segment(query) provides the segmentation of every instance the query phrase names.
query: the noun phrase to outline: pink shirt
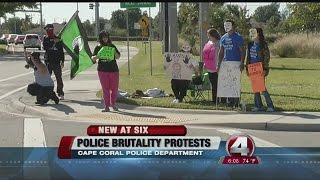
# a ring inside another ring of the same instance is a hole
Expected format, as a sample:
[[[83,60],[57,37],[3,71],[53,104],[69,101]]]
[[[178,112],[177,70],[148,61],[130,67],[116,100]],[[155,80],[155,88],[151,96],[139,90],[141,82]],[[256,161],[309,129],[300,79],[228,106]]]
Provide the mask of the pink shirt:
[[[214,44],[210,41],[208,41],[205,45],[203,49],[202,56],[203,54],[204,67],[210,72],[217,72],[217,52],[218,48],[216,48]]]

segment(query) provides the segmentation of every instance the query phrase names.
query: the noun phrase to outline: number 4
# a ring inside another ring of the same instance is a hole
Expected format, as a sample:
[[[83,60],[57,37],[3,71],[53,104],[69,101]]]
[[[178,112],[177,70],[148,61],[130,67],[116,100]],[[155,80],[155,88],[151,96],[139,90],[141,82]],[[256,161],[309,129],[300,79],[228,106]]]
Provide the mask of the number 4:
[[[247,139],[248,141],[247,137],[238,137],[231,147],[230,148],[230,153],[241,153],[241,156],[247,156],[249,152],[249,149],[247,147]]]

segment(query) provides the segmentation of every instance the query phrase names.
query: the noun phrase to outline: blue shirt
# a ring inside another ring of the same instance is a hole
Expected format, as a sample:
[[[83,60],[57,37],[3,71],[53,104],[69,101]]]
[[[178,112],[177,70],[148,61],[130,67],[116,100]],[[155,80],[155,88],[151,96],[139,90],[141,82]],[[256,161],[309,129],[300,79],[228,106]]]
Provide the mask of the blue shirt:
[[[250,47],[248,48],[250,48],[249,51],[250,55],[249,53],[250,57],[250,64],[254,63],[261,62],[262,58],[259,54],[260,53],[258,53],[261,49],[258,43],[254,42],[252,46]]]
[[[234,33],[230,35],[227,33],[224,35],[223,35],[220,41],[220,47],[224,47],[224,58],[222,58],[226,61],[240,61],[241,59],[241,53],[240,48],[243,46],[244,42],[244,41],[242,37],[239,33]]]

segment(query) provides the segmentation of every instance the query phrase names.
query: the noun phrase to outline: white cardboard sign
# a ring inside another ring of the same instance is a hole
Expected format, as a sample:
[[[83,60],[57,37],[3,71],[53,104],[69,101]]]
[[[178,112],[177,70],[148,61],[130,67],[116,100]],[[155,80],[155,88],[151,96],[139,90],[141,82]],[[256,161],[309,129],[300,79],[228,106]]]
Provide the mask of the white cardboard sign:
[[[241,84],[240,77],[241,79],[241,74],[239,66],[240,66],[240,62],[236,61],[223,61],[220,68],[218,76],[218,78],[217,97],[240,97]]]
[[[165,53],[164,60],[164,68],[168,76],[172,79],[190,80],[192,79],[192,75],[194,72],[191,58],[189,54],[185,53]]]

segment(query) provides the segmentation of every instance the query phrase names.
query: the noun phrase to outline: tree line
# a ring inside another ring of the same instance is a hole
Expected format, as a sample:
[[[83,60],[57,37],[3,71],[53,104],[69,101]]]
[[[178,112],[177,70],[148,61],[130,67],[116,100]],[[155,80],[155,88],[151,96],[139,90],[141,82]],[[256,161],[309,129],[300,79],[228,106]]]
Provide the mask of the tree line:
[[[251,16],[249,15],[246,6],[242,7],[238,5],[234,5],[225,3],[209,3],[208,15],[208,19],[210,26],[215,28],[222,34],[224,34],[223,24],[225,19],[233,19],[236,23],[238,32],[248,39],[248,30],[252,27],[258,26],[263,28],[267,36],[294,33],[300,33],[319,32],[320,24],[320,3],[309,2],[311,3],[287,3],[285,8],[281,11],[279,10],[280,4],[278,3],[272,3],[268,5],[258,7]],[[199,3],[181,3],[179,8],[178,17],[179,37],[189,42],[193,46],[199,42],[199,26],[198,22],[199,18]]]

